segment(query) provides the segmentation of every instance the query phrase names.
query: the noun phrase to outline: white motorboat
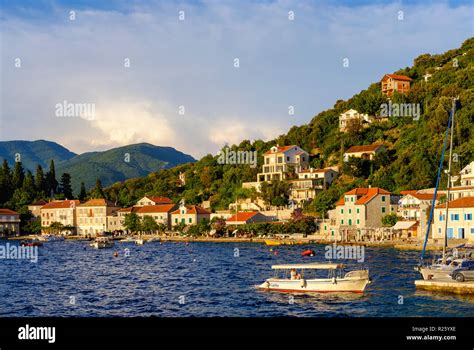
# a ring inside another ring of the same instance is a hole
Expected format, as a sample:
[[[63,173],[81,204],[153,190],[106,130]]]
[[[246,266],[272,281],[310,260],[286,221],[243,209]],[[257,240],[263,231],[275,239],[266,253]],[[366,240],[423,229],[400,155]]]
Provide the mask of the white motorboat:
[[[101,249],[110,248],[114,246],[114,241],[106,237],[97,237],[90,245],[90,246],[96,249]]]
[[[315,292],[319,293],[334,292],[347,292],[362,293],[365,289],[367,284],[371,283],[368,270],[356,270],[345,273],[343,272],[344,265],[335,263],[313,263],[309,264],[299,264],[273,265],[272,268],[275,272],[275,277],[267,279],[265,282],[258,286],[258,289],[262,290],[286,292]],[[311,272],[316,272],[322,270],[327,270],[327,276],[321,278],[317,276],[313,277]]]
[[[145,243],[144,239],[140,238],[136,238],[138,239],[135,239],[135,244],[138,245],[143,245]]]
[[[124,243],[135,243],[136,239],[135,241],[135,238],[131,237],[127,237],[125,238],[120,240],[119,242]]]

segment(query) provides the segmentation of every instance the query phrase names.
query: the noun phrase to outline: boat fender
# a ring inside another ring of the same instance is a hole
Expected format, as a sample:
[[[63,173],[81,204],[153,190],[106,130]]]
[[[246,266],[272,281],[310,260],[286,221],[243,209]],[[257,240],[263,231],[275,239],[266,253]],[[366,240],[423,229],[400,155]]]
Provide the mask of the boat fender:
[[[301,286],[302,288],[306,288],[306,286],[307,284],[305,279],[302,279],[301,282]]]

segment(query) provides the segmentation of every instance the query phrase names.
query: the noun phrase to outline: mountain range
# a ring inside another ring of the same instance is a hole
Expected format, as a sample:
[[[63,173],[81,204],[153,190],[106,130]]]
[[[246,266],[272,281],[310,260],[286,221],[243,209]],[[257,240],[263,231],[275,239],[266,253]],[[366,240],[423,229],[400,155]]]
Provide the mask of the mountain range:
[[[55,142],[43,140],[35,141],[0,141],[0,159],[6,159],[12,167],[16,159],[21,161],[23,166],[34,174],[38,165],[42,166],[45,172],[49,169],[50,161],[54,159],[58,181],[62,173],[69,173],[72,178],[73,191],[77,194],[80,187],[80,183],[84,182],[87,189],[92,188],[95,184],[96,180],[100,179],[103,185],[107,186],[119,181],[148,175],[149,173],[183,164],[197,161],[191,156],[183,153],[171,147],[156,146],[148,143],[133,144],[99,152],[89,152],[81,154],[77,154]]]

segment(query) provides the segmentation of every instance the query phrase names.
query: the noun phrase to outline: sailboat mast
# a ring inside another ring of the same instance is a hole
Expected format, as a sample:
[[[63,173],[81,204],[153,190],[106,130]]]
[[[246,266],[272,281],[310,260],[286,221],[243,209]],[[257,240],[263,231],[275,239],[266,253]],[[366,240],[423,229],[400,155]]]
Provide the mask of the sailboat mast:
[[[449,220],[448,214],[449,210],[450,187],[451,177],[452,156],[453,142],[453,136],[454,126],[455,110],[456,98],[453,98],[452,105],[452,117],[450,135],[450,142],[449,157],[447,175],[447,184],[446,199],[445,222],[444,236],[443,253],[443,263],[446,259],[447,241],[448,220]]]

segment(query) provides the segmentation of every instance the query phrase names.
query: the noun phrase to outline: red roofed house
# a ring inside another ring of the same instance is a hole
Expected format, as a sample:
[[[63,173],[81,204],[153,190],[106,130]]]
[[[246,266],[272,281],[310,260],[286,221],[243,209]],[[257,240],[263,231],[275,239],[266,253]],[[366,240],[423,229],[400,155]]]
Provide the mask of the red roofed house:
[[[305,151],[296,145],[282,146],[275,145],[264,154],[264,162],[261,173],[257,174],[257,182],[277,180],[285,180],[291,166],[294,170],[297,173],[304,169],[308,168],[309,162],[309,154]]]
[[[113,227],[109,227],[110,219],[107,217],[112,217],[116,216],[117,212],[120,208],[119,206],[108,200],[103,198],[91,199],[82,204],[78,205],[77,212],[77,221],[78,233],[82,235],[96,235],[104,232],[113,231]]]
[[[386,147],[382,144],[373,144],[371,145],[357,146],[353,146],[348,149],[344,154],[344,161],[347,162],[351,157],[360,158],[371,160],[373,160],[376,155],[386,150]]]
[[[56,222],[60,223],[64,226],[75,227],[68,233],[75,233],[77,224],[76,213],[77,215],[77,206],[81,204],[79,200],[56,200],[48,203],[42,206],[40,210],[41,218],[41,227],[49,227],[52,223]]]
[[[408,93],[410,90],[410,84],[412,79],[406,76],[402,75],[390,74],[386,74],[381,81],[381,87],[382,93],[388,96],[392,96],[395,91],[402,94]]]
[[[264,215],[257,211],[250,211],[248,212],[237,212],[237,213],[226,220],[226,225],[238,225],[254,223],[266,222],[270,222],[271,220],[272,219]]]
[[[148,206],[152,205],[169,204],[173,204],[173,202],[170,198],[159,196],[146,196],[142,198],[137,202],[136,206]]]
[[[19,227],[20,223],[20,214],[10,209],[0,208],[0,236],[7,235],[19,235],[20,231]]]
[[[48,202],[44,200],[40,200],[38,201],[28,205],[28,209],[32,214],[35,218],[39,218],[41,214],[40,209],[41,211],[41,207],[42,207],[48,203]]]
[[[441,205],[436,206],[433,219],[433,224],[432,237],[436,239],[443,239],[446,222],[446,219],[448,224],[447,235],[448,239],[456,238],[459,239],[467,239],[474,242],[474,197],[464,197],[449,202],[448,207],[448,217],[446,218],[446,203]]]
[[[396,212],[396,204],[394,204],[390,192],[380,188],[357,188],[345,193],[336,203],[336,208],[329,212],[330,224],[322,224],[322,232],[333,235],[340,233],[340,229],[350,229],[375,228],[382,227],[382,218],[387,215]]]
[[[416,236],[421,239],[423,239],[426,232],[429,210],[433,197],[433,193],[423,193],[416,191],[400,191],[403,196],[400,200],[397,212],[397,216],[402,217],[404,221],[416,222]],[[438,204],[442,194],[438,193],[435,205]]]
[[[199,206],[195,205],[184,205],[184,203],[181,203],[178,209],[171,212],[171,222],[173,226],[178,224],[183,223],[187,225],[192,225],[200,223],[203,219],[210,221],[210,217],[211,213],[203,208]]]

